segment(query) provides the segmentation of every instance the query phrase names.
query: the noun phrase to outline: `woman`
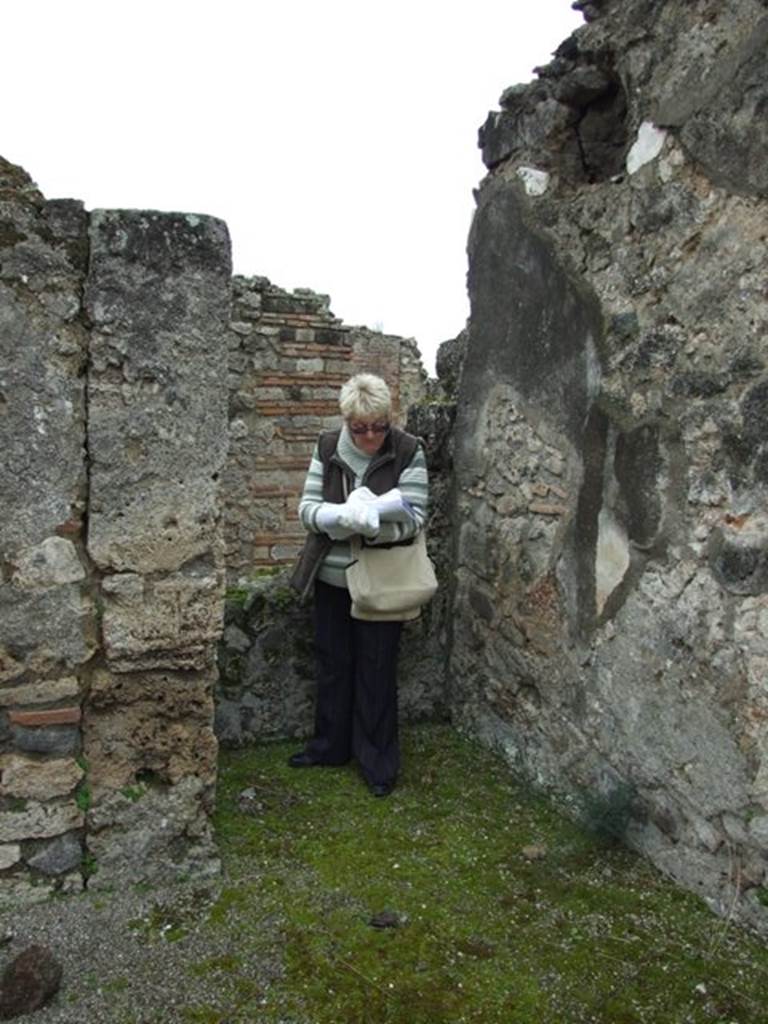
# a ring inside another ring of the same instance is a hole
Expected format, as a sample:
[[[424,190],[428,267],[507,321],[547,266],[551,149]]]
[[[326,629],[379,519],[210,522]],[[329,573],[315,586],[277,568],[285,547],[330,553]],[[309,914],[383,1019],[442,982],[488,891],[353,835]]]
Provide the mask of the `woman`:
[[[304,595],[314,586],[316,643],[318,671],[314,737],[303,750],[291,756],[290,766],[341,765],[354,756],[374,796],[385,797],[394,789],[400,762],[398,731],[396,668],[402,621],[370,621],[353,618],[345,571],[353,560],[352,542],[388,546],[410,543],[425,524],[428,489],[426,460],[418,439],[391,425],[391,394],[383,379],[365,372],[352,377],[341,388],[339,405],[343,419],[342,429],[321,434],[313,454],[299,507],[299,516],[309,535],[291,582]]]

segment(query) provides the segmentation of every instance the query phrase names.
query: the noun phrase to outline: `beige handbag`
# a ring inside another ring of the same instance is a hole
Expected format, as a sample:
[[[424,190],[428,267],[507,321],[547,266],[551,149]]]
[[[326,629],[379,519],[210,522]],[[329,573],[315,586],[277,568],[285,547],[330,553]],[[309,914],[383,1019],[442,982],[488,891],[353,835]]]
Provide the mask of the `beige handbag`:
[[[422,529],[410,545],[386,547],[364,546],[357,540],[352,541],[352,554],[355,560],[346,570],[346,578],[352,601],[351,616],[358,619],[378,621],[403,621],[417,618],[423,605],[430,601],[438,587],[433,565],[427,553],[425,533]]]

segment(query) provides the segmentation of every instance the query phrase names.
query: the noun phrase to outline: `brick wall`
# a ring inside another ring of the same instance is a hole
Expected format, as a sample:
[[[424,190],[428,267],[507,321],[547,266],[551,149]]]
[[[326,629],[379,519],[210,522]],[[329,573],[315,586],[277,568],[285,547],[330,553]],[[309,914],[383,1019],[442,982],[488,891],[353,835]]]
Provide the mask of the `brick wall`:
[[[262,277],[234,278],[229,367],[230,407],[230,449],[224,477],[226,557],[230,583],[250,578],[260,570],[293,562],[303,542],[304,532],[298,521],[297,506],[313,445],[320,431],[339,425],[338,392],[344,381],[356,372],[373,372],[385,378],[392,389],[396,418],[422,396],[426,377],[414,341],[344,324],[329,310],[329,297],[302,288],[288,293]]]

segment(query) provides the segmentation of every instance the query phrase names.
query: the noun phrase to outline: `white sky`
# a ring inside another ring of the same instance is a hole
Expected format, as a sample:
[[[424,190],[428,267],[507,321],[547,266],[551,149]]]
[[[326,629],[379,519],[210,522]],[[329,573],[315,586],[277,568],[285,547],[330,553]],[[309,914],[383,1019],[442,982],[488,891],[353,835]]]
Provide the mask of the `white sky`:
[[[524,81],[582,21],[566,0],[388,0],[374,4],[365,0],[129,0],[24,0],[4,3],[0,155],[26,168],[48,198],[82,199],[88,207],[150,208],[214,214],[228,221],[236,273],[264,275],[283,288],[306,287],[331,294],[333,312],[346,321],[416,338],[431,372],[437,344],[461,331],[467,316],[465,244],[474,205],[472,191],[484,173],[476,143],[478,129],[506,86]]]

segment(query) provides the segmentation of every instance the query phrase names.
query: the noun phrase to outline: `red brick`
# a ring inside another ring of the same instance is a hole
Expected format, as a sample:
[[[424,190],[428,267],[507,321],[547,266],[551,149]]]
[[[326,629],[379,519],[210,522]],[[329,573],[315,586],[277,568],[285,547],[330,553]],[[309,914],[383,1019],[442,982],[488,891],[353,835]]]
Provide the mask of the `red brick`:
[[[300,532],[284,533],[278,533],[274,532],[254,535],[252,539],[254,544],[258,546],[266,546],[283,543],[302,543],[306,538],[306,531],[302,530]]]
[[[77,518],[71,518],[55,527],[55,533],[59,536],[66,537],[76,535],[80,533],[82,529],[82,521]]]
[[[82,715],[80,707],[66,707],[53,709],[33,711],[10,711],[8,717],[10,722],[15,725],[32,727],[37,726],[46,726],[66,724],[76,724],[80,722]]]
[[[265,375],[258,378],[257,385],[263,387],[299,386],[306,387],[317,387],[331,385],[341,386],[347,379],[347,375],[328,372],[317,372],[309,374],[277,374]]]
[[[273,472],[276,470],[306,470],[309,465],[310,452],[306,456],[300,457],[292,457],[284,458],[276,457],[272,459],[263,457],[253,459],[250,465],[250,470],[262,471],[266,470]]]
[[[567,511],[566,507],[559,505],[533,502],[528,505],[529,511],[535,514],[554,516],[564,515]]]
[[[316,356],[327,356],[335,358],[348,358],[351,362],[352,354],[352,343],[346,340],[342,344],[334,345],[315,343],[306,343],[292,342],[281,345],[281,354],[293,358],[300,358]]]
[[[298,497],[302,492],[302,488],[278,487],[265,487],[251,486],[250,493],[253,497],[258,498],[291,497]]]
[[[338,405],[337,401],[319,402],[308,402],[304,403],[292,401],[255,403],[256,411],[262,416],[295,416],[308,415],[329,416],[338,415]]]

